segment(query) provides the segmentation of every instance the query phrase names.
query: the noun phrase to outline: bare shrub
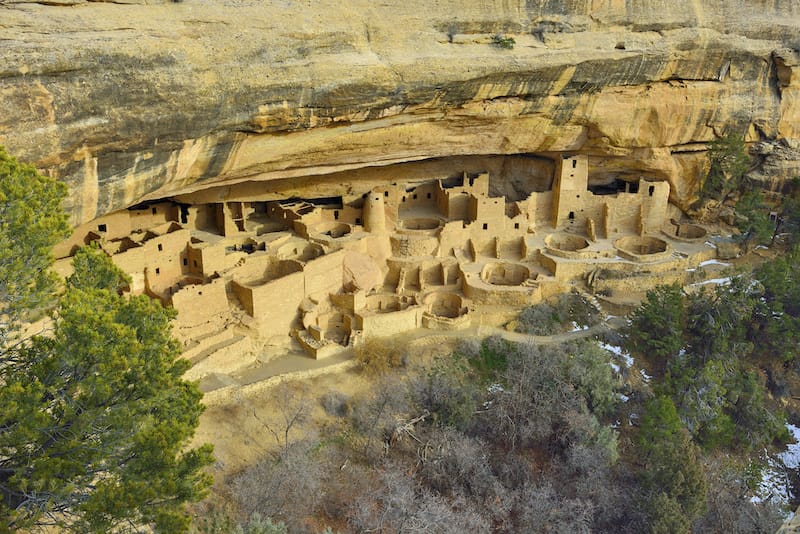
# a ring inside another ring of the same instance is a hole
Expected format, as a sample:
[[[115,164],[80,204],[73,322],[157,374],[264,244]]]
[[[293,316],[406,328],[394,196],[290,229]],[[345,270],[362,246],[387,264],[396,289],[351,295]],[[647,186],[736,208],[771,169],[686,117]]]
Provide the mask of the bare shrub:
[[[571,534],[588,534],[591,530],[593,511],[593,506],[591,502],[581,499],[570,499],[562,497],[548,482],[541,485],[531,485],[523,489],[520,493],[516,504],[518,521],[515,530],[519,532],[541,532]]]
[[[320,400],[321,404],[328,415],[339,417],[343,417],[347,415],[350,409],[349,402],[349,396],[343,393],[334,391],[330,391],[323,395]]]
[[[376,384],[372,393],[354,399],[353,408],[349,416],[352,431],[350,435],[351,446],[368,462],[373,463],[388,453],[395,430],[400,421],[407,417],[410,409],[405,386],[394,376],[389,375]]]
[[[303,441],[293,443],[281,451],[277,458],[268,456],[233,477],[229,484],[230,491],[244,518],[251,518],[256,513],[284,522],[292,532],[300,532],[306,530],[306,519],[315,512],[322,495],[321,485],[323,470],[319,455],[315,451],[316,443]]]
[[[567,412],[576,412],[582,409],[581,399],[565,378],[562,369],[563,356],[559,347],[527,345],[515,345],[508,355],[508,369],[502,374],[503,390],[495,395],[488,410],[484,413],[480,432],[509,448],[546,443]]]
[[[501,522],[508,511],[505,505],[505,489],[495,476],[489,463],[486,444],[477,439],[469,437],[454,429],[446,428],[435,430],[420,452],[422,465],[419,471],[420,480],[437,493],[451,497],[462,497],[471,502],[476,501],[493,516],[494,521]]]
[[[406,354],[400,343],[394,343],[390,340],[377,338],[372,338],[366,340],[355,348],[355,358],[365,372],[370,375],[383,375],[393,369],[405,366],[406,362]]]
[[[447,500],[419,486],[415,480],[407,474],[403,466],[389,465],[381,473],[375,487],[368,493],[357,496],[349,509],[349,524],[355,532],[385,532],[455,534],[491,532],[490,526],[464,499],[456,498]]]

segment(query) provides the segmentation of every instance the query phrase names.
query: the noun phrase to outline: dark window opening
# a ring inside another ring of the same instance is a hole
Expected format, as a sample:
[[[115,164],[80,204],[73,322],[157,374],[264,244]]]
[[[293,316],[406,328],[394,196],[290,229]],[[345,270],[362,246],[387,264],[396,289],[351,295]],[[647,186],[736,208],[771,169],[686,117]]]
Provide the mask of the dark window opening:
[[[193,260],[193,265],[194,267],[198,267],[198,263],[197,260]]]
[[[158,251],[163,251],[163,245],[159,243],[157,246]]]
[[[575,213],[573,212],[569,212],[568,219],[570,220],[574,220],[575,218]]]
[[[514,226],[515,229],[519,229],[520,228],[520,224],[519,223],[515,223]]]
[[[430,199],[431,199],[431,193],[427,193],[427,198]]]
[[[155,207],[154,206],[151,210],[152,214],[157,214],[157,208]]]
[[[488,230],[488,225],[487,223],[483,223],[482,227],[484,231],[485,230]]]
[[[336,210],[334,212],[334,219],[337,220],[339,219],[339,212],[340,211]]]
[[[575,169],[576,167],[577,161],[578,160],[574,159],[572,161],[572,168]]]
[[[182,224],[186,224],[188,221],[188,206],[184,205],[180,205],[180,219]]]
[[[188,259],[186,258],[183,259],[183,264],[184,266],[188,266]]]
[[[155,274],[158,275],[160,274],[160,268],[155,268]]]
[[[99,224],[98,227],[98,231],[102,232],[106,232],[107,230],[107,225],[105,224]]]
[[[655,187],[653,186],[649,186],[648,192],[649,194],[649,196],[653,196],[655,189]]]
[[[356,218],[355,220],[355,224],[359,225],[361,224],[361,220],[360,218]]]
[[[402,198],[402,202],[406,202],[406,196],[403,196]]]
[[[389,196],[389,192],[387,191],[384,192],[384,197],[388,197]]]
[[[417,200],[416,199],[418,198],[417,194],[415,194],[413,195],[413,199]]]
[[[198,294],[200,296],[202,296],[202,291],[199,291]]]

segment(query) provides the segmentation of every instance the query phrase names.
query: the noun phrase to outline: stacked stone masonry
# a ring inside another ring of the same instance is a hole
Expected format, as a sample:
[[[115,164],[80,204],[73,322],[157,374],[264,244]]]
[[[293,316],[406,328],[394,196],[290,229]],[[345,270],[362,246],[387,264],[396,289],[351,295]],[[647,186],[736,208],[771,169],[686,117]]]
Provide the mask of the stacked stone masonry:
[[[299,343],[311,357],[324,358],[370,338],[388,337],[418,328],[459,329],[480,321],[480,309],[487,306],[526,307],[578,283],[609,291],[620,278],[686,270],[715,255],[714,247],[705,244],[705,228],[671,220],[677,210],[669,206],[669,183],[643,177],[601,194],[588,189],[588,158],[584,155],[565,155],[556,160],[552,190],[532,192],[523,201],[490,195],[489,173],[464,174],[412,183],[392,182],[364,191],[330,198],[189,203],[167,200],[109,214],[77,228],[73,236],[56,248],[57,257],[68,258],[77,247],[95,240],[132,279],[130,292],[147,294],[177,309],[176,332],[195,366],[190,373],[194,379],[213,372],[227,372],[253,363],[258,343]]]

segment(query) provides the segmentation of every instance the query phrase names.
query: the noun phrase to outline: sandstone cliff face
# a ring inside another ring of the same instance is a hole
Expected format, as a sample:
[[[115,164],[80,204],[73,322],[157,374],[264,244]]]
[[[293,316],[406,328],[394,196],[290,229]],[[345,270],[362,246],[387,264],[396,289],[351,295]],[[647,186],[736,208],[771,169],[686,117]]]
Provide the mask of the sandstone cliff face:
[[[344,190],[362,175],[392,179],[393,173],[409,172],[408,162],[441,162],[441,158],[477,159],[481,156],[581,152],[590,154],[594,181],[641,173],[671,181],[673,201],[683,208],[691,202],[703,169],[705,143],[732,127],[748,132],[761,166],[753,172],[775,186],[800,171],[800,0],[409,0],[402,2],[303,0],[188,0],[178,3],[107,3],[78,0],[44,0],[40,3],[0,0],[0,142],[12,153],[67,182],[72,190],[68,206],[76,223],[144,200],[199,192],[225,199],[231,184],[256,181],[248,187],[279,194],[301,193],[321,181]],[[517,43],[510,51],[492,43],[495,34],[513,37]]]

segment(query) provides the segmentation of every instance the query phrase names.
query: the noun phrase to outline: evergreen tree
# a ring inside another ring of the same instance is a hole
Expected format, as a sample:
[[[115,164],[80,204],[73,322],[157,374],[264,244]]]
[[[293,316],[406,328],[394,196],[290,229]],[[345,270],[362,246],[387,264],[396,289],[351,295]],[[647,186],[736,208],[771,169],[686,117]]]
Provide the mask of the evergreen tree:
[[[742,190],[744,183],[744,176],[750,165],[743,136],[736,134],[728,134],[711,142],[708,149],[709,170],[700,195],[705,198],[714,198],[724,202],[733,192]]]
[[[201,469],[211,462],[210,446],[186,449],[202,412],[201,395],[196,386],[180,379],[189,363],[178,359],[180,348],[169,332],[173,312],[144,296],[126,298],[118,293],[128,280],[99,249],[88,249],[77,254],[75,274],[69,279],[54,316],[52,334],[24,339],[13,333],[16,323],[5,322],[8,334],[0,345],[0,532],[53,524],[77,532],[109,532],[125,526],[136,529],[144,526],[159,532],[181,532],[189,525],[182,504],[200,498],[211,481]],[[4,281],[4,310],[13,310],[17,318],[44,302],[42,290],[52,280],[46,273],[49,246],[63,234],[64,218],[57,207],[64,189],[24,166],[7,163],[1,176],[6,203],[0,228],[10,240],[3,243],[3,253],[6,258],[9,248],[35,247],[42,254],[23,264],[3,263],[3,274],[18,278]],[[38,213],[31,224],[20,224],[5,217],[30,211],[29,201],[35,208],[51,210],[52,214]]]

